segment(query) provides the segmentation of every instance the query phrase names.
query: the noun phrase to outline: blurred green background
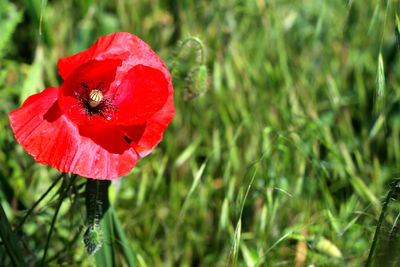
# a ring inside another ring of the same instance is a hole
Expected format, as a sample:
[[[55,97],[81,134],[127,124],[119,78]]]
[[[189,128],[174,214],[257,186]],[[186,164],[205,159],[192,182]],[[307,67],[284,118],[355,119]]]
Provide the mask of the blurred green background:
[[[368,256],[382,202],[392,179],[399,175],[400,154],[399,65],[398,0],[377,1],[261,0],[179,1],[95,0],[54,1],[32,0],[0,1],[0,200],[13,229],[25,213],[49,187],[58,175],[55,169],[36,163],[15,140],[8,121],[8,112],[19,107],[28,96],[51,86],[59,86],[62,81],[57,72],[57,59],[87,49],[101,36],[118,31],[127,31],[143,39],[171,67],[182,41],[189,36],[198,36],[206,46],[207,89],[197,88],[194,74],[200,63],[201,48],[194,41],[184,48],[174,78],[176,115],[159,146],[148,156],[140,160],[132,173],[113,182],[109,197],[127,239],[112,255],[116,266],[128,266],[132,258],[137,266],[233,266],[361,266]],[[82,238],[86,226],[83,193],[85,178],[80,178],[62,206],[50,243],[46,265],[105,266],[101,259],[86,254]],[[54,189],[15,233],[25,261],[31,265],[40,263],[58,195]],[[385,229],[396,229],[399,209],[393,204],[384,219]],[[0,266],[11,264],[3,241],[0,245]],[[103,246],[118,246],[119,241],[111,238]],[[193,92],[200,95],[190,100],[186,97]]]

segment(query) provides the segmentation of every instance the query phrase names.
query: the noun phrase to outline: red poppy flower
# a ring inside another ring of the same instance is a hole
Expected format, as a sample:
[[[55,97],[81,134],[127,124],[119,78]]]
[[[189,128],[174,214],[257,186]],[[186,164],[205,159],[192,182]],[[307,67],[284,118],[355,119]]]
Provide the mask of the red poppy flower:
[[[99,38],[95,44],[85,51],[72,56],[61,58],[58,62],[58,71],[64,81],[59,88],[51,87],[38,94],[30,96],[20,108],[11,112],[9,118],[16,139],[37,162],[50,165],[63,172],[71,172],[85,177],[97,179],[112,179],[120,177],[130,172],[138,159],[150,153],[161,140],[164,131],[174,116],[173,91],[171,76],[163,61],[140,39],[132,34],[119,32]]]

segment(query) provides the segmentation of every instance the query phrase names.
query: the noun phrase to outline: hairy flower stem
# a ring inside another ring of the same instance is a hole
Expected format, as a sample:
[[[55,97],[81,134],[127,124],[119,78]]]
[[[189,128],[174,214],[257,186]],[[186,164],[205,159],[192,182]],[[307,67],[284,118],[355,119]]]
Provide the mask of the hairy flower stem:
[[[93,213],[88,215],[89,225],[89,227],[93,227],[97,224],[96,221],[96,214],[98,214],[100,209],[98,201],[99,199],[99,190],[100,182],[99,180],[95,180],[95,193],[94,202],[92,203],[93,207]]]
[[[74,174],[72,176],[65,186],[64,185],[60,185],[65,187],[61,191],[59,201],[57,204],[56,210],[52,220],[45,247],[44,252],[40,266],[44,266],[47,254],[49,244],[54,227],[56,220],[62,204],[68,193],[70,188],[75,181],[78,175]]]
[[[396,180],[392,185],[385,199],[384,205],[383,206],[381,212],[376,229],[370,251],[366,262],[365,267],[367,267],[371,266],[372,260],[372,259],[380,233],[382,224],[385,217],[386,212],[388,208],[390,200],[391,200],[396,190],[399,190],[400,184],[400,182],[397,178]]]
[[[30,215],[32,212],[39,204],[48,194],[56,185],[61,179],[63,177],[64,173],[61,173],[56,179],[53,183],[47,190],[33,205],[26,213],[25,215],[16,227],[16,228],[14,229],[18,231],[23,225],[25,221]]]
[[[93,226],[97,225],[102,217],[109,207],[108,191],[109,185],[110,187],[111,182],[107,180],[102,181],[104,180],[87,179],[85,196],[86,198],[87,217],[89,226]]]
[[[87,251],[89,255],[94,255],[98,250],[101,246],[103,241],[102,232],[100,225],[100,221],[109,207],[108,190],[109,186],[111,182],[107,180],[103,181],[91,179],[87,179],[85,196],[86,200],[87,218],[88,223],[88,227],[83,237],[84,244]]]
[[[182,53],[184,48],[190,41],[194,41],[195,42],[200,46],[201,54],[201,65],[204,65],[205,63],[205,47],[203,43],[199,38],[194,36],[189,36],[191,37],[186,38],[182,43],[175,58],[174,57],[173,65],[171,71],[171,76],[173,77],[176,67],[176,65]]]

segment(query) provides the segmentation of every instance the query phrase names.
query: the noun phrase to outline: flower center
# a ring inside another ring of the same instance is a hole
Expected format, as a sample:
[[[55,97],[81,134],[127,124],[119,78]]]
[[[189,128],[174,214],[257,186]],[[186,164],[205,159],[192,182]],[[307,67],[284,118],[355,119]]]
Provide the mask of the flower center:
[[[82,80],[79,83],[75,92],[76,97],[79,102],[72,107],[77,107],[77,112],[82,112],[87,115],[89,120],[100,118],[111,120],[119,109],[112,104],[113,98],[104,97],[103,92],[105,92],[107,88],[108,84],[103,81],[98,82]]]
[[[91,91],[89,95],[89,104],[92,108],[96,107],[100,104],[103,99],[103,95],[101,91],[96,89],[95,89]]]

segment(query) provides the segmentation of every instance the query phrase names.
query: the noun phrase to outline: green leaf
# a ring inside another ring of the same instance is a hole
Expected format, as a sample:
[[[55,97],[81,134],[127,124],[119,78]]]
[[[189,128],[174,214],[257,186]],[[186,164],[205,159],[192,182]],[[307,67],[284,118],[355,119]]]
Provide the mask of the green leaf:
[[[100,227],[103,231],[103,243],[101,247],[94,256],[96,261],[96,265],[102,267],[115,266],[115,254],[114,241],[113,243],[114,237],[113,228],[112,213],[111,208],[109,208],[100,222]]]
[[[14,266],[26,266],[25,261],[24,263],[24,258],[21,253],[21,249],[19,245],[16,237],[11,229],[11,227],[1,204],[0,205],[0,235],[5,246],[8,254]]]
[[[136,261],[135,263],[134,255],[130,246],[127,238],[120,224],[119,220],[115,211],[113,207],[112,208],[111,206],[110,211],[112,215],[113,225],[114,223],[115,236],[122,251],[121,252],[127,263],[129,267],[136,266],[137,266]]]

